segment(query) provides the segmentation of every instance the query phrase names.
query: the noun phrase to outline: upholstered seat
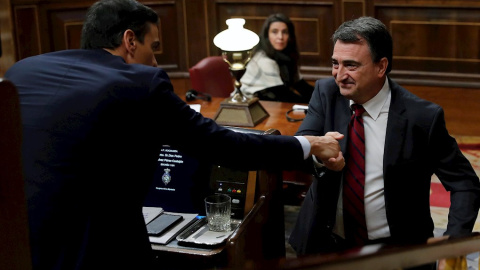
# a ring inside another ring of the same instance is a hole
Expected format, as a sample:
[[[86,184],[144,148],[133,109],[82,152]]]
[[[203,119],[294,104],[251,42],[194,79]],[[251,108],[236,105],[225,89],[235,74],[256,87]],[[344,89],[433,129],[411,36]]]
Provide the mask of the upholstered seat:
[[[228,65],[221,56],[211,56],[203,59],[189,69],[191,85],[193,89],[199,92],[207,93],[215,97],[228,97],[234,91],[234,83]]]

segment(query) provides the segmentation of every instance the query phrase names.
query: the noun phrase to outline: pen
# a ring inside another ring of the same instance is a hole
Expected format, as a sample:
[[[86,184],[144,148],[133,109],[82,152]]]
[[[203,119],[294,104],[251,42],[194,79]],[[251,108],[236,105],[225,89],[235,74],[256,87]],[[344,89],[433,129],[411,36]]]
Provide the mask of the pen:
[[[207,219],[205,218],[201,218],[196,221],[189,227],[177,237],[179,238],[177,239],[182,240],[188,237],[206,224],[207,224]]]

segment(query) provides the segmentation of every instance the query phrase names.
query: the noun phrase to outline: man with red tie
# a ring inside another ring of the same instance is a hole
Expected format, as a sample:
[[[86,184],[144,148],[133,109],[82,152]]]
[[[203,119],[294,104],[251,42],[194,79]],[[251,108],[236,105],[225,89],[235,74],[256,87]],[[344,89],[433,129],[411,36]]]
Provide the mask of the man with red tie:
[[[314,162],[319,175],[310,187],[299,214],[298,220],[289,241],[299,255],[323,252],[339,251],[374,243],[401,244],[425,243],[433,235],[434,224],[430,214],[429,198],[431,176],[435,173],[452,196],[448,225],[445,235],[458,236],[471,234],[480,204],[480,185],[479,180],[469,162],[462,154],[454,138],[450,136],[446,128],[443,109],[435,104],[419,98],[397,84],[387,76],[392,66],[392,39],[385,25],[375,18],[363,17],[342,24],[333,35],[332,78],[317,81],[306,117],[296,135],[323,135],[331,131],[337,131],[347,136],[340,143],[347,164],[341,173],[323,168],[329,163]]]
[[[343,138],[341,134],[320,137],[306,136],[265,136],[235,132],[220,126],[193,110],[174,93],[172,85],[166,72],[158,67],[154,52],[160,48],[159,17],[152,9],[134,0],[100,0],[88,10],[82,30],[82,49],[58,51],[22,59],[7,71],[5,77],[15,84],[19,93],[23,128],[22,151],[23,170],[28,208],[30,247],[33,269],[158,269],[148,236],[142,212],[142,206],[154,175],[161,146],[168,144],[193,157],[226,166],[243,169],[274,168],[302,168],[311,153],[326,161],[330,158],[336,165],[330,168],[342,170],[344,162],[337,140]]]

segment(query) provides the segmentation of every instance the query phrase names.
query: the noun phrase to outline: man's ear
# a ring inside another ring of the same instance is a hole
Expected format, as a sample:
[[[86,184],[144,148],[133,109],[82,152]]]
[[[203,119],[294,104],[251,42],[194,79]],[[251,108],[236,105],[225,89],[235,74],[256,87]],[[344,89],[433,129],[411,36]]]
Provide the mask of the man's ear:
[[[378,71],[377,76],[379,77],[383,77],[385,73],[388,66],[388,59],[385,57],[384,57],[377,63]]]
[[[127,53],[133,55],[135,51],[136,47],[136,42],[137,40],[135,35],[133,31],[129,29],[128,29],[124,32],[123,39],[123,43],[126,49]]]

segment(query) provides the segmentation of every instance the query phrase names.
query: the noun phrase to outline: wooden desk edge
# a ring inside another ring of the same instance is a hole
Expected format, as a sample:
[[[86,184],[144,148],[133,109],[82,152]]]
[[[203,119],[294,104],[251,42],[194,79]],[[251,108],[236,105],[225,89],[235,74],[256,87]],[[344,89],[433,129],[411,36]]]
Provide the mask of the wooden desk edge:
[[[262,105],[269,114],[270,116],[265,119],[254,127],[246,127],[259,130],[267,130],[272,128],[280,131],[282,135],[287,135],[294,136],[299,127],[302,121],[296,122],[289,122],[286,117],[287,111],[291,109],[296,103],[281,102],[271,101],[259,101]],[[225,98],[216,97],[212,97],[211,101],[198,100],[187,102],[187,104],[200,104],[201,106],[200,113],[205,117],[213,119],[221,103]],[[307,104],[298,104],[301,105],[309,105]]]

